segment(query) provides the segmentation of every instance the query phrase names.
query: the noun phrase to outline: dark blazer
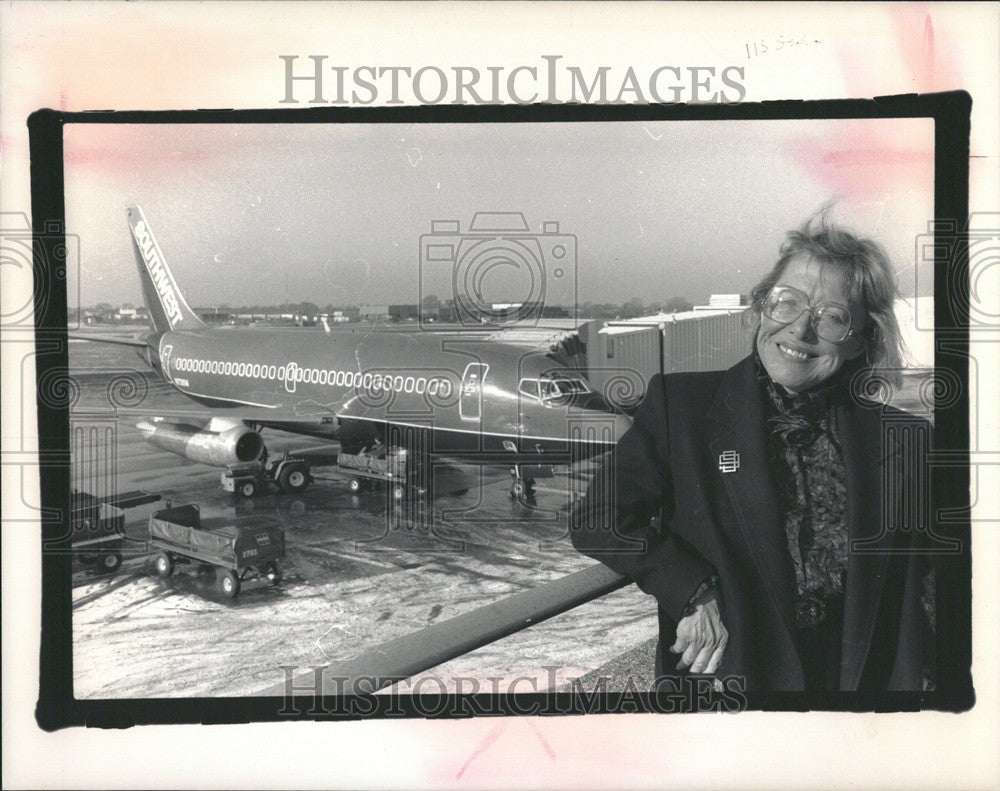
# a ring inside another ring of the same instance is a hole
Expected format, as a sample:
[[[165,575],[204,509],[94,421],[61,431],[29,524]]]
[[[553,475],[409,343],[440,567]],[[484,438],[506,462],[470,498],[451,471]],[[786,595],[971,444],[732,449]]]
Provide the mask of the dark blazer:
[[[659,602],[659,663],[671,675],[679,657],[669,653],[681,613],[700,584],[713,573],[719,576],[720,611],[730,637],[717,677],[743,676],[746,691],[804,690],[804,673],[795,640],[795,579],[767,451],[764,391],[756,378],[752,356],[727,371],[653,376],[633,424],[595,477],[571,516],[571,537],[576,548],[629,578]],[[847,480],[849,549],[840,673],[841,690],[921,690],[924,619],[921,604],[925,561],[920,549],[913,496],[919,496],[921,461],[929,442],[929,424],[902,411],[847,398],[835,409]],[[739,469],[725,473],[720,468],[720,456],[729,450],[739,454]]]

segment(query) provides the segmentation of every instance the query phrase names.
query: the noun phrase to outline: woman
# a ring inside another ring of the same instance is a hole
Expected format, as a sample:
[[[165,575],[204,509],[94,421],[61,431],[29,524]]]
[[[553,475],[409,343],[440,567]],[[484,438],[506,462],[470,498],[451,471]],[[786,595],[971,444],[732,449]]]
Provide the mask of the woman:
[[[788,236],[776,265],[752,292],[753,352],[729,371],[659,375],[652,378],[634,421],[574,512],[570,531],[575,547],[628,577],[658,601],[660,633],[656,675],[676,671],[742,677],[746,690],[921,690],[923,675],[922,555],[912,552],[920,536],[906,501],[930,432],[927,422],[859,397],[867,373],[900,367],[901,343],[893,308],[895,289],[891,264],[879,246],[830,223],[825,210]]]

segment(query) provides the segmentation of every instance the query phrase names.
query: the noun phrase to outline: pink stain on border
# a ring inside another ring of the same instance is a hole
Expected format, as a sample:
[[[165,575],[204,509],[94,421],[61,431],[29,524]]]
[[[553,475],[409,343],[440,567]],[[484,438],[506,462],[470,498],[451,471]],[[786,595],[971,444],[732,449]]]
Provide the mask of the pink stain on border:
[[[537,725],[534,721],[528,720],[529,723],[536,734],[543,748],[549,756],[550,760],[555,761],[557,756]]]
[[[503,722],[489,732],[475,749],[459,770],[455,777],[456,780],[461,778],[470,765],[496,742],[506,727],[508,723]]]
[[[925,16],[924,33],[924,54],[927,71],[932,81],[933,80],[934,70],[935,48],[934,29],[930,13]]]
[[[903,56],[902,62],[914,74],[917,92],[932,92],[944,89],[937,75],[948,73],[954,66],[947,54],[947,47],[940,48],[931,12],[920,4],[898,4],[890,7],[889,11],[895,30],[896,40]]]
[[[863,125],[855,128],[853,135],[841,134],[821,140],[802,138],[789,142],[789,153],[802,167],[827,188],[846,200],[862,200],[875,198],[908,184],[919,184],[933,169],[933,147],[907,147],[906,142],[888,138],[885,129]],[[911,77],[915,92],[932,92],[938,84],[936,67],[948,68],[938,50],[933,19],[925,6],[902,4],[891,8],[890,12],[896,43],[902,56],[899,61]],[[837,54],[848,91],[858,97],[872,93],[865,80],[857,78],[867,73],[868,61],[861,53],[848,47],[841,47]]]
[[[509,723],[503,722],[489,732],[477,746],[456,774],[454,779],[459,780],[470,766],[475,761],[491,748],[499,739]],[[531,720],[526,720],[529,724],[550,761],[556,761],[556,753],[542,733],[536,723]]]

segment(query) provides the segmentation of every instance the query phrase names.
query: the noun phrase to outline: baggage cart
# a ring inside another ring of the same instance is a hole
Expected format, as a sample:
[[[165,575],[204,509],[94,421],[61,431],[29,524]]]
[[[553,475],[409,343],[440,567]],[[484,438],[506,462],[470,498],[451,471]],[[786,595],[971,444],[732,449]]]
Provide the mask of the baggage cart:
[[[404,498],[407,478],[411,471],[405,449],[395,449],[380,457],[366,453],[354,454],[342,452],[337,455],[337,465],[343,471],[349,474],[348,485],[349,490],[354,493],[379,485],[386,485],[395,501]]]
[[[270,521],[258,520],[236,526],[221,520],[201,520],[199,506],[193,504],[157,510],[150,516],[149,531],[149,543],[151,548],[158,551],[153,560],[157,574],[164,578],[171,576],[177,564],[194,562],[214,567],[219,588],[226,597],[233,598],[239,593],[243,582],[257,578],[267,579],[272,585],[279,585],[283,576],[279,560],[285,556],[284,530]]]
[[[84,565],[93,565],[99,573],[110,573],[116,571],[122,563],[122,548],[124,541],[124,510],[159,500],[160,495],[138,490],[105,497],[97,497],[89,493],[73,489],[71,493],[71,548],[76,559]]]

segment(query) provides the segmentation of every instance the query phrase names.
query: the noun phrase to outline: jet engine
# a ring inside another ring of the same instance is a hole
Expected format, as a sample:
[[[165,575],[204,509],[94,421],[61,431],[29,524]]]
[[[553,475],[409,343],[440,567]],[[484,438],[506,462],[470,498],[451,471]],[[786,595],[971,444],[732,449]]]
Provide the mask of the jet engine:
[[[253,461],[260,458],[264,450],[264,443],[260,434],[245,426],[233,426],[218,432],[186,424],[161,421],[142,421],[136,426],[150,444],[200,463],[223,467],[236,463]]]

